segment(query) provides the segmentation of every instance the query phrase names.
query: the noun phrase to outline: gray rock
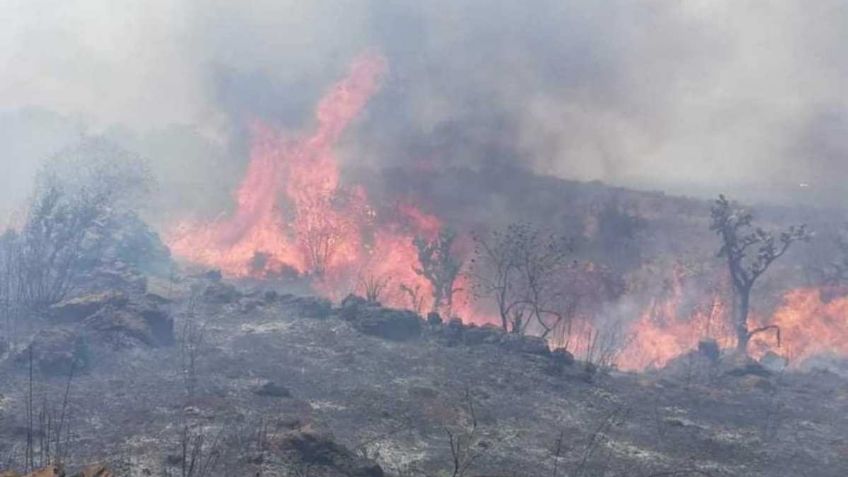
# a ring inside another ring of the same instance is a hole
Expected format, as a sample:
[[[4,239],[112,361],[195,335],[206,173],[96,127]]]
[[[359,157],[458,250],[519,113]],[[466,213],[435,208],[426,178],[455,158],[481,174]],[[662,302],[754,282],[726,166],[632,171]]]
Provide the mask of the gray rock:
[[[49,313],[51,318],[55,321],[59,321],[67,323],[81,321],[108,306],[117,307],[121,307],[126,306],[129,300],[126,294],[118,291],[108,291],[100,293],[95,293],[69,299],[63,301],[50,307]]]
[[[511,351],[527,354],[547,356],[551,353],[546,340],[540,337],[532,336],[527,336],[515,334],[504,334],[502,342],[503,347]]]
[[[357,307],[356,312],[350,320],[357,330],[365,334],[395,341],[404,341],[414,339],[420,336],[422,331],[422,321],[416,313],[406,310],[398,310],[379,307]]]
[[[272,381],[268,381],[253,390],[254,394],[265,397],[288,398],[292,396],[290,391],[287,388]]]

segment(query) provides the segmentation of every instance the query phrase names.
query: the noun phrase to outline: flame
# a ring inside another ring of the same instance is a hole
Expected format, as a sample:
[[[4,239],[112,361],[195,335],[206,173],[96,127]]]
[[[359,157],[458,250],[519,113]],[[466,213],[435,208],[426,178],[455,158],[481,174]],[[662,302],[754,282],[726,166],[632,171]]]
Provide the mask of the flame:
[[[782,341],[779,348],[772,336],[758,336],[753,339],[751,345],[760,353],[770,350],[788,358],[792,366],[797,365],[814,356],[827,355],[848,356],[848,297],[843,290],[835,290],[831,288],[798,288],[785,293],[782,298],[782,303],[767,323],[780,326]]]
[[[637,371],[664,366],[677,357],[696,349],[700,340],[713,338],[722,349],[733,348],[737,341],[730,322],[731,310],[724,293],[716,293],[703,304],[687,314],[681,312],[684,296],[682,280],[677,276],[673,281],[672,291],[667,297],[652,300],[637,320],[630,325],[629,330],[632,339],[628,341],[619,356],[618,365],[625,370]],[[848,295],[844,291],[825,288],[797,288],[784,293],[781,304],[770,316],[751,313],[749,328],[754,329],[768,325],[779,326],[782,338],[779,344],[772,330],[753,336],[749,346],[749,353],[757,359],[770,352],[787,358],[791,366],[796,367],[813,357],[825,355],[848,356]]]
[[[336,300],[352,290],[364,295],[369,284],[380,289],[380,299],[384,304],[426,312],[433,308],[432,285],[418,273],[418,252],[413,242],[414,237],[434,239],[442,228],[441,220],[411,204],[401,204],[381,216],[369,203],[366,192],[360,187],[344,187],[340,179],[340,169],[334,149],[344,132],[377,92],[387,67],[385,58],[374,54],[365,54],[353,61],[347,76],[331,88],[316,106],[314,130],[293,139],[258,121],[251,128],[250,160],[244,177],[235,194],[235,211],[231,216],[210,222],[182,222],[165,238],[174,254],[190,262],[219,269],[228,277],[265,277],[288,272],[309,279],[317,292]],[[466,314],[466,321],[475,321],[468,296],[470,287],[463,286],[458,289],[455,309]]]

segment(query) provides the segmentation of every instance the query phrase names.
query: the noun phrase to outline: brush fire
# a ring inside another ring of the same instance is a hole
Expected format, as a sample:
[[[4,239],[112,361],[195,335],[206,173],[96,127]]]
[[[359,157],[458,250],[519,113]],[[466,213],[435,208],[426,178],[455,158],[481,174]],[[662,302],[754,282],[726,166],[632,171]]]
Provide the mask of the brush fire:
[[[147,2],[144,9],[107,7],[104,1],[10,5],[6,77],[0,79],[0,160],[6,180],[0,192],[0,396],[0,477],[192,477],[243,476],[318,477],[834,477],[848,475],[848,226],[848,111],[844,99],[845,7],[812,8],[799,0],[755,8],[723,0],[707,8],[689,2],[613,4],[544,0],[534,4],[436,0],[406,5],[316,0],[308,2]]]

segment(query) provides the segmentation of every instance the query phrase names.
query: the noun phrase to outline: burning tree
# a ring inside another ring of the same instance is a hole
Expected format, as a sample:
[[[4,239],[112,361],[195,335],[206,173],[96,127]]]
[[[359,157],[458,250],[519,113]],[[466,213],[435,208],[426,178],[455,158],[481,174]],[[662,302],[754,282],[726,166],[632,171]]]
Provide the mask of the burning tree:
[[[736,330],[738,351],[747,353],[748,344],[752,336],[768,330],[776,330],[779,343],[780,329],[775,324],[749,330],[748,320],[751,292],[757,279],[764,274],[773,263],[787,252],[793,243],[800,241],[807,241],[812,237],[805,225],[791,226],[777,236],[758,227],[753,226],[753,214],[730,202],[724,195],[720,195],[711,209],[712,222],[710,229],[720,237],[722,244],[718,256],[727,259],[733,291],[733,324]]]
[[[443,311],[450,317],[455,290],[455,283],[463,263],[452,254],[452,246],[456,236],[454,232],[448,229],[442,229],[434,240],[429,240],[418,236],[413,242],[417,250],[420,267],[414,268],[415,273],[427,279],[432,287],[433,298],[432,311]]]

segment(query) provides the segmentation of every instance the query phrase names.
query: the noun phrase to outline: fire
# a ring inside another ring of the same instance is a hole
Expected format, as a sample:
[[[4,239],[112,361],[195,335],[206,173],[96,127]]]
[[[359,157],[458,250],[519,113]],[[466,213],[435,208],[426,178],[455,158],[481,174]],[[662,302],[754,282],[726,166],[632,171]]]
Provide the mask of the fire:
[[[316,106],[314,130],[298,137],[289,137],[260,122],[253,124],[249,166],[235,196],[235,211],[231,216],[211,222],[188,222],[179,224],[167,239],[174,254],[193,263],[217,268],[230,277],[265,277],[288,272],[309,279],[316,291],[335,300],[352,291],[365,295],[370,289],[384,304],[426,312],[432,308],[432,285],[414,270],[418,268],[418,252],[412,240],[416,237],[431,239],[438,235],[442,225],[439,219],[410,204],[402,204],[382,214],[372,207],[362,187],[347,187],[342,184],[335,148],[342,135],[378,90],[388,64],[382,56],[366,53],[354,61],[347,76],[330,88]],[[458,290],[456,309],[471,316],[467,288]]]
[[[682,282],[676,278],[669,296],[651,301],[639,318],[629,326],[630,338],[619,356],[618,364],[621,369],[639,371],[654,367],[663,367],[675,358],[696,349],[702,339],[715,339],[722,349],[734,348],[736,339],[730,321],[731,309],[723,295],[716,293],[701,306],[696,307],[688,313],[680,311],[684,300]],[[770,315],[751,314],[749,327],[753,329],[766,325],[777,325],[781,331],[781,340],[779,344],[773,331],[755,335],[749,345],[749,353],[757,359],[770,351],[787,358],[791,366],[802,365],[808,358],[825,355],[848,356],[848,295],[834,290],[814,288],[800,288],[786,292],[782,298],[782,304]]]
[[[775,348],[776,344],[773,336],[759,337],[752,341],[752,346],[760,350],[771,347],[772,351],[787,357],[792,365],[797,365],[812,357],[819,355],[829,355],[848,356],[848,295],[838,290],[811,288],[802,288],[789,291],[783,297],[782,304],[774,313],[768,323],[777,325],[781,328],[782,342],[780,348]],[[836,296],[827,296],[836,293]]]
[[[354,61],[347,76],[331,87],[315,108],[313,129],[292,137],[258,121],[251,128],[250,160],[244,178],[235,193],[235,210],[231,215],[209,222],[185,222],[178,225],[166,239],[175,255],[195,263],[217,268],[230,277],[266,277],[288,273],[308,280],[316,291],[335,300],[350,292],[373,295],[386,305],[413,309],[423,313],[433,309],[433,285],[415,270],[421,267],[413,238],[435,239],[443,228],[440,219],[407,202],[385,210],[372,207],[364,188],[342,184],[335,145],[378,90],[387,67],[384,57],[367,53]],[[701,339],[713,338],[723,347],[733,346],[735,339],[729,325],[729,308],[719,292],[701,298],[700,306],[688,306],[683,273],[676,269],[666,293],[651,300],[637,319],[630,324],[617,361],[622,369],[635,370],[664,366],[673,359],[696,348]],[[798,289],[785,294],[782,306],[768,319],[752,318],[752,327],[773,324],[780,326],[784,341],[779,349],[771,336],[757,335],[750,345],[753,353],[760,356],[770,349],[799,362],[819,353],[834,352],[848,355],[848,295],[827,300],[821,289]],[[468,275],[457,277],[451,310],[438,310],[477,324],[498,322],[479,313],[472,302]],[[580,331],[569,337],[575,349],[593,350],[602,334],[587,316]]]
[[[715,339],[722,348],[734,345],[734,339],[728,322],[730,310],[719,292],[714,293],[702,302],[686,310],[683,305],[687,300],[684,287],[684,276],[680,269],[676,269],[673,274],[669,290],[665,297],[651,299],[637,320],[629,326],[631,339],[626,341],[618,360],[619,367],[626,370],[642,370],[653,367],[663,367],[675,358],[697,348],[700,340],[707,339]]]

